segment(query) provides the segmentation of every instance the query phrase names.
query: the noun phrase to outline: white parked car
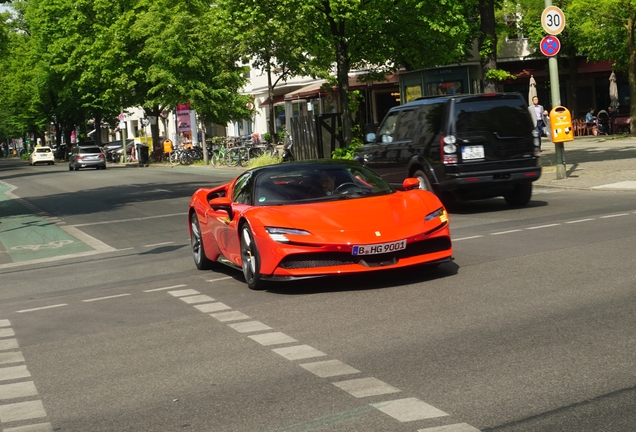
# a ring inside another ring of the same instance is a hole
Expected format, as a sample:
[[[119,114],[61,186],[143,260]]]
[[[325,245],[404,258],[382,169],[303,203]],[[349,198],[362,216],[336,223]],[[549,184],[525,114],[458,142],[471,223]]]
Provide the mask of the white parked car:
[[[54,165],[54,156],[53,152],[51,148],[47,146],[39,146],[41,147],[36,147],[30,156],[30,165],[35,165],[39,163],[46,163],[50,165]]]

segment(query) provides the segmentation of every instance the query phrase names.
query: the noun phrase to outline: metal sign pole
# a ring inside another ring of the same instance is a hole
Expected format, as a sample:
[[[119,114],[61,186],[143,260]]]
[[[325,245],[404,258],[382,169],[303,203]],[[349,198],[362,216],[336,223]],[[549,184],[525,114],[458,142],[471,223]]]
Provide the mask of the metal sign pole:
[[[557,58],[553,56],[548,58],[552,105],[554,107],[561,105],[560,93],[559,76]],[[564,142],[555,142],[556,168],[556,176],[557,180],[563,179],[567,178],[566,171],[565,161]],[[552,0],[545,0],[545,7],[547,8],[552,5]]]

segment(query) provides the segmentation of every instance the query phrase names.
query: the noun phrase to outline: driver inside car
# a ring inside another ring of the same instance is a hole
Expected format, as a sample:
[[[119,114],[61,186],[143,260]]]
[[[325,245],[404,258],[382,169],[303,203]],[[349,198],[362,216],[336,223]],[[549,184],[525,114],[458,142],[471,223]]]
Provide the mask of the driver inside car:
[[[322,187],[324,192],[326,196],[332,195],[335,189],[335,177],[331,175],[327,172],[325,172],[321,174],[320,179],[320,183]]]

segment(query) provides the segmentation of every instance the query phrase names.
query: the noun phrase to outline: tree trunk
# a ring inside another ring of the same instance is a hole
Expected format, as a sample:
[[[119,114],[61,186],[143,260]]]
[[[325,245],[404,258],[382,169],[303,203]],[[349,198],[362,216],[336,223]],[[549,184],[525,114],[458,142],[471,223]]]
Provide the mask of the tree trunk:
[[[349,106],[349,79],[350,61],[348,55],[348,48],[347,43],[343,38],[339,38],[336,42],[337,68],[337,75],[341,108],[343,123],[343,146],[348,146],[351,144],[352,136],[352,118]]]
[[[497,80],[486,78],[488,71],[497,69],[497,38],[495,30],[495,15],[494,0],[480,0],[479,4],[480,22],[480,30],[479,45],[480,61],[483,77],[483,93],[497,93]]]
[[[636,57],[636,49],[634,37],[635,25],[636,25],[634,16],[630,16],[627,26],[628,42],[629,55],[628,68],[628,78],[630,90],[630,136],[636,136]]]
[[[95,145],[101,146],[101,125],[102,117],[101,112],[97,112],[94,119],[94,128],[95,132],[93,133]]]
[[[274,146],[278,144],[278,137],[276,131],[275,124],[275,120],[274,95],[274,87],[272,83],[271,68],[271,59],[267,58],[267,77],[268,81],[269,117],[268,127],[271,141]]]

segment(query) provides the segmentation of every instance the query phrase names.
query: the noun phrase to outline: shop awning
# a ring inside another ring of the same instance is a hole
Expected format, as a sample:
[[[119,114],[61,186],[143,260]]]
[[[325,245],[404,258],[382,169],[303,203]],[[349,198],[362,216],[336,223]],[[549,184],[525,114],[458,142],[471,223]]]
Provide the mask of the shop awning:
[[[281,95],[277,96],[274,96],[273,102],[274,100],[274,105],[284,102],[285,96],[286,95]],[[259,104],[259,107],[268,106],[270,103],[270,99],[268,98],[267,97],[264,101]]]

